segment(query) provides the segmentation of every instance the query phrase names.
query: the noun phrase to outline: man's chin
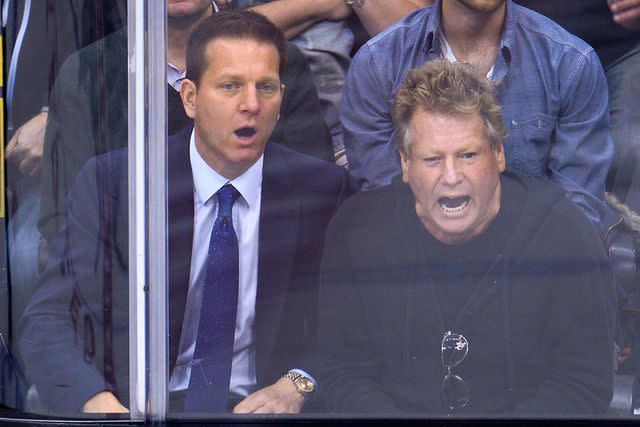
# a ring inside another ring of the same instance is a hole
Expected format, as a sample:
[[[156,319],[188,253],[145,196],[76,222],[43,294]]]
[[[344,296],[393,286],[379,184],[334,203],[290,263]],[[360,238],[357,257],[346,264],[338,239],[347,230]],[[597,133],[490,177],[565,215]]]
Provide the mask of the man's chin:
[[[445,224],[441,223],[436,225],[432,224],[428,226],[425,225],[427,229],[435,238],[443,243],[450,245],[454,245],[464,243],[474,238],[478,233],[474,232],[473,228],[469,226],[465,226],[457,221],[457,224]]]

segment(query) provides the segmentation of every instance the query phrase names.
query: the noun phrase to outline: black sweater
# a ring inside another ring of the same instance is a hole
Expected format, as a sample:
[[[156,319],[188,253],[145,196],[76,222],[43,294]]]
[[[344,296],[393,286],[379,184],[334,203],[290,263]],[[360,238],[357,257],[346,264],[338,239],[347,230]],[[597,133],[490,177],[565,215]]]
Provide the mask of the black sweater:
[[[444,332],[451,328],[469,340],[469,353],[463,362],[452,370],[470,387],[471,399],[462,412],[481,414],[542,414],[547,413],[580,414],[604,412],[612,394],[612,356],[613,276],[601,245],[591,225],[558,188],[547,183],[503,173],[502,211],[483,234],[464,247],[447,248],[429,235],[415,214],[413,194],[402,182],[354,196],[339,210],[328,232],[321,285],[321,349],[324,363],[318,370],[321,391],[331,411],[386,414],[413,413],[437,414],[446,412],[441,402],[442,369],[440,347]]]

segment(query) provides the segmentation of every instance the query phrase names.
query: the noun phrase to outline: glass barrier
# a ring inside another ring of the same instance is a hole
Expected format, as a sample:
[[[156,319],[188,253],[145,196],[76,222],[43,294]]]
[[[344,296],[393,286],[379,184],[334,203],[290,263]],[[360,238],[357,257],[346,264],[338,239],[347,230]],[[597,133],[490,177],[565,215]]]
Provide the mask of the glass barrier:
[[[640,46],[634,23],[600,0],[569,7],[559,2],[432,0],[301,2],[285,0],[169,0],[158,3],[139,0],[16,0],[3,2],[4,44],[3,90],[5,130],[1,219],[7,248],[0,259],[0,416],[135,421],[291,422],[394,419],[559,418],[633,419],[638,405],[640,294],[637,274],[640,254],[638,144],[637,76]],[[594,48],[563,30],[561,25],[585,39]],[[597,41],[613,39],[611,50]],[[559,25],[517,3],[547,15]]]
[[[6,169],[8,293],[3,293],[2,312],[9,314],[9,320],[2,332],[2,404],[26,413],[78,417],[84,412],[92,412],[92,399],[113,397],[112,408],[129,407],[129,372],[128,203],[127,161],[128,119],[127,1],[57,1],[29,0],[3,2],[5,86],[7,112]]]

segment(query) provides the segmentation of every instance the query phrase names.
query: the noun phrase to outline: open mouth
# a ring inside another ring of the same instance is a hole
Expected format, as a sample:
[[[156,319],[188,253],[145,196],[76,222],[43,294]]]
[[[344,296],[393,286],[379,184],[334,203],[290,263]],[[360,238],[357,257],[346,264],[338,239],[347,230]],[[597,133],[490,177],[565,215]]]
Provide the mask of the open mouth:
[[[453,213],[458,212],[463,210],[467,207],[470,200],[470,196],[462,196],[460,197],[443,197],[438,199],[438,203],[444,212],[448,213]]]
[[[243,127],[234,131],[235,135],[241,138],[249,138],[256,134],[257,132],[255,128],[249,127]]]

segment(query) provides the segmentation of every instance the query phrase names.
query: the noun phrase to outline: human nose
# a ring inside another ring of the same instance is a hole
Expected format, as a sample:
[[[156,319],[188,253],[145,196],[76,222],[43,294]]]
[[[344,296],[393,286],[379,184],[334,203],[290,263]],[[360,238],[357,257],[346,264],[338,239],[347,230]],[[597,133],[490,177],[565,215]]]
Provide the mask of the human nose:
[[[462,174],[459,168],[457,160],[453,158],[449,158],[444,160],[443,165],[443,169],[442,178],[443,182],[447,185],[455,185],[460,183],[462,179]]]
[[[259,109],[259,95],[257,89],[252,87],[247,87],[243,92],[241,102],[239,107],[242,112],[256,113]]]

